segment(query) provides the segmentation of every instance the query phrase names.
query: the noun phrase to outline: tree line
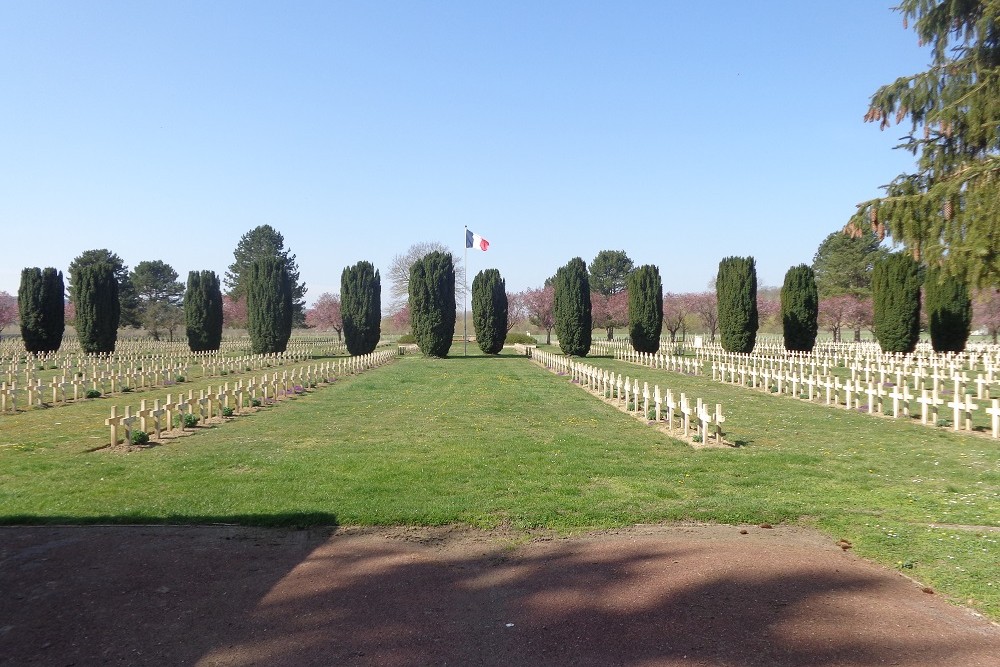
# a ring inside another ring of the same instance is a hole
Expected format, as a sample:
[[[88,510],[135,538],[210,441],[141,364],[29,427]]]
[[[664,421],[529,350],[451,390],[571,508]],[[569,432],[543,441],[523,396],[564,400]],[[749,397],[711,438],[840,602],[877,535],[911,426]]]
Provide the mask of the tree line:
[[[537,289],[508,295],[503,278],[494,268],[478,274],[472,284],[472,318],[477,340],[485,353],[497,353],[513,326],[525,319],[546,332],[548,343],[553,330],[567,354],[587,355],[594,329],[605,330],[610,340],[616,328],[626,327],[636,349],[655,349],[664,329],[674,341],[679,333],[683,337],[694,315],[713,340],[718,332],[724,348],[735,351],[751,350],[760,326],[766,323],[782,332],[789,350],[810,350],[822,325],[838,338],[843,327],[870,328],[886,350],[905,351],[915,345],[921,326],[929,329],[936,350],[963,349],[974,313],[968,289],[957,278],[887,251],[873,234],[854,236],[834,232],[822,242],[811,264],[790,268],[782,288],[758,290],[754,258],[729,257],[720,262],[714,290],[698,294],[664,294],[659,272],[653,265],[636,267],[624,250],[602,250],[589,265],[575,257]],[[218,276],[212,271],[191,271],[186,286],[177,281],[177,273],[162,261],[142,261],[131,271],[110,250],[87,250],[70,263],[70,309],[84,351],[113,351],[119,327],[126,325],[127,317],[138,317],[154,337],[183,325],[192,351],[218,349],[223,326],[233,323],[233,303],[238,305],[255,353],[283,351],[296,323],[342,333],[352,354],[373,350],[381,333],[381,283],[378,271],[367,261],[344,269],[340,294],[322,294],[312,309],[306,310],[297,266],[280,233],[265,224],[242,236],[225,279],[226,293]],[[401,258],[410,264],[404,279],[394,264],[393,295],[404,285],[408,296],[397,312],[422,349],[433,356],[446,356],[454,331],[461,273],[452,256],[437,244],[419,244]],[[33,351],[58,349],[66,319],[63,275],[54,269],[25,268],[17,302],[26,349]],[[989,299],[978,298],[977,311],[991,312]],[[925,312],[921,319],[921,293]]]

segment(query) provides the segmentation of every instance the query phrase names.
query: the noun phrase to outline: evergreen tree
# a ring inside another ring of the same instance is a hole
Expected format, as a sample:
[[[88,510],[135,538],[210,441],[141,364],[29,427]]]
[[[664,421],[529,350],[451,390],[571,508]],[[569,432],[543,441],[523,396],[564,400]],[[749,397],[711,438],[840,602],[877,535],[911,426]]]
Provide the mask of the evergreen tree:
[[[873,228],[878,235],[887,234],[907,248],[919,262],[941,267],[945,273],[977,286],[1000,285],[1000,238],[997,234],[997,220],[1000,215],[1000,73],[1000,3],[996,0],[901,0],[896,10],[902,13],[904,26],[913,25],[921,44],[930,45],[933,59],[927,71],[903,77],[876,90],[864,120],[879,123],[883,130],[908,118],[912,128],[899,146],[917,156],[916,172],[899,176],[886,187],[886,196],[862,203],[846,227],[852,234]]]
[[[352,267],[347,267],[342,271],[341,286],[341,316],[346,345],[350,354],[355,355],[369,354],[377,347],[381,333],[381,283],[380,274],[369,261],[360,261]]]
[[[564,354],[572,356],[586,356],[589,352],[592,340],[592,317],[589,279],[586,264],[580,257],[572,259],[565,265],[557,270],[554,281],[554,306],[555,327],[559,344]]]
[[[283,265],[289,278],[293,302],[293,324],[304,325],[306,285],[301,282],[295,255],[285,248],[283,235],[269,225],[261,225],[251,230],[242,236],[234,252],[234,263],[230,265],[225,275],[225,284],[229,289],[228,296],[237,301],[242,300],[247,293],[247,280],[251,266],[255,260],[264,257],[277,258]]]
[[[141,327],[140,312],[140,300],[134,285],[128,268],[119,256],[106,249],[85,250],[70,263],[68,275],[71,281],[68,288],[70,300],[75,304],[76,285],[73,277],[79,269],[85,266],[98,263],[105,263],[111,266],[118,282],[119,305],[119,325],[123,327]]]
[[[938,352],[959,352],[964,350],[971,330],[973,312],[971,298],[966,284],[958,278],[944,274],[939,269],[930,269],[927,273],[924,289],[925,305],[928,317],[929,329],[933,349]]]
[[[184,311],[187,336],[189,347],[192,351],[205,351],[220,349],[223,326],[223,306],[220,280],[213,270],[190,271],[184,296]]]
[[[455,299],[455,271],[451,254],[434,251],[414,262],[411,267],[408,287],[411,330],[424,356],[445,357],[450,349],[455,329],[456,314]]]
[[[786,273],[780,296],[780,306],[785,350],[809,352],[813,349],[818,331],[818,316],[819,304],[817,283],[813,269],[803,263],[789,269]]]
[[[53,268],[40,269],[36,267],[22,269],[18,300],[21,334],[26,351],[35,353],[56,352],[61,345],[65,326],[64,282],[62,273]]]
[[[112,266],[104,261],[78,267],[72,275],[72,282],[75,288],[76,328],[81,348],[85,353],[110,353],[114,351],[120,319],[121,308],[118,291],[119,285]]]
[[[893,253],[874,265],[872,281],[874,317],[874,333],[883,352],[895,352],[912,353],[919,339],[921,270],[918,265],[909,255],[902,253]]]
[[[886,255],[887,251],[880,244],[880,239],[870,231],[858,236],[853,237],[840,231],[829,234],[820,244],[813,258],[812,266],[819,295],[823,298],[848,294],[863,298],[871,298],[871,274],[874,263]]]
[[[663,298],[661,277],[657,267],[652,265],[644,265],[635,269],[628,277],[628,316],[630,340],[634,349],[641,352],[653,353],[658,351],[663,321]]]
[[[722,346],[727,352],[749,353],[754,349],[758,324],[757,291],[757,279],[754,257],[727,257],[720,261],[716,283],[719,332]]]
[[[266,255],[257,258],[251,262],[245,283],[248,313],[248,331],[251,341],[251,350],[253,354],[270,354],[284,352],[291,334],[293,311],[292,283],[284,263],[278,256]]]
[[[484,354],[497,354],[502,350],[507,332],[508,300],[505,288],[505,282],[497,269],[486,269],[478,273],[472,282],[472,299],[473,323],[478,345]]]

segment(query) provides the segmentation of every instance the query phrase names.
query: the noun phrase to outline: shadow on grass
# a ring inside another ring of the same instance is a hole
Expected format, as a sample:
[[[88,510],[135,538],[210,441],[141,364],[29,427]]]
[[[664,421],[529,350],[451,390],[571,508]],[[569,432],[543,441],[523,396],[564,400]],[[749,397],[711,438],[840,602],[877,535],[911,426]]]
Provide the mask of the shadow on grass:
[[[215,525],[275,528],[292,528],[301,529],[313,527],[337,528],[339,524],[335,514],[324,512],[288,512],[272,514],[179,515],[153,516],[126,513],[111,515],[83,516],[38,515],[24,514],[0,515],[0,526],[137,526],[198,526]]]
[[[57,647],[62,663],[269,665],[337,664],[387,665],[436,664],[519,665],[703,664],[736,667],[767,666],[903,664],[982,664],[1000,652],[1000,635],[973,626],[959,609],[953,616],[923,609],[921,593],[903,579],[842,558],[818,558],[816,563],[788,562],[741,542],[719,543],[678,540],[598,540],[537,542],[514,550],[474,536],[457,545],[431,532],[384,529],[330,535],[328,530],[295,531],[254,528],[0,528],[5,539],[0,584],[9,594],[0,599],[0,615],[7,624],[0,636],[0,653],[14,665],[46,658],[46,646]],[[917,598],[897,605],[900,594]]]

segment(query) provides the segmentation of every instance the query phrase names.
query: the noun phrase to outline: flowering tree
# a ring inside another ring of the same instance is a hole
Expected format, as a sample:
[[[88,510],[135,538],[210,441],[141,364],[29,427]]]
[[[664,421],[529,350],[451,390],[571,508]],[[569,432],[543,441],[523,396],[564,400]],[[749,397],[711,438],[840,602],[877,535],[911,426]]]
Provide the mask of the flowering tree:
[[[6,327],[14,323],[18,320],[18,305],[16,297],[4,291],[0,293],[0,333]]]
[[[551,344],[551,332],[555,325],[554,310],[554,287],[549,286],[541,288],[525,290],[522,294],[528,318],[530,322],[546,331],[546,344]]]
[[[231,328],[245,328],[248,322],[247,305],[246,298],[242,299],[236,300],[228,295],[223,295],[223,319],[224,327]]]
[[[714,343],[719,326],[717,296],[714,291],[709,291],[689,295],[690,310],[700,318],[706,330],[710,335],[710,341]]]
[[[64,305],[65,320],[65,324],[71,326],[75,325],[76,315],[76,308],[75,304],[71,300],[67,300]]]
[[[860,341],[862,328],[872,328],[874,319],[872,302],[871,298],[862,298],[852,294],[845,293],[821,299],[819,305],[819,324],[833,334],[834,342],[842,341],[842,329],[846,328],[854,331],[854,341]]]
[[[671,338],[671,342],[676,342],[676,333],[684,328],[685,321],[690,311],[690,302],[689,295],[676,294],[667,292],[663,299],[663,326],[670,334]]]
[[[854,330],[854,341],[858,343],[861,339],[861,332],[864,327],[873,331],[874,323],[874,309],[872,297],[853,297],[852,301],[848,302],[848,307],[845,319],[845,324]]]
[[[390,321],[391,325],[396,332],[405,332],[409,331],[410,325],[410,310],[408,304],[404,304],[390,316]]]
[[[312,308],[306,310],[305,316],[306,326],[326,331],[332,329],[338,333],[338,340],[342,340],[343,323],[341,311],[341,301],[339,295],[328,293],[322,293]]]
[[[523,293],[513,293],[507,292],[508,306],[508,315],[506,329],[508,333],[519,323],[528,319],[528,312]]]
[[[985,288],[977,292],[973,299],[974,326],[978,329],[984,329],[992,338],[992,342],[996,345],[1000,331],[1000,290],[992,288]]]
[[[615,327],[622,327],[628,325],[628,293],[626,289],[607,296],[595,291],[591,291],[591,306],[592,320],[594,328],[606,329],[608,341],[613,340]]]
[[[759,330],[771,332],[779,332],[783,330],[781,319],[780,290],[776,288],[762,288],[758,290],[757,298]]]

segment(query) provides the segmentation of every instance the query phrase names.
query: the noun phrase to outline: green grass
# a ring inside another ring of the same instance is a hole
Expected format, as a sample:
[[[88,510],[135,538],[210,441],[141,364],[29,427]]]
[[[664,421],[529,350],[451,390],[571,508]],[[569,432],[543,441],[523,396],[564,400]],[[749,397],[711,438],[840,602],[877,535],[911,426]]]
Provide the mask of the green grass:
[[[102,400],[0,417],[0,523],[175,522],[234,522],[270,525],[328,523],[373,525],[462,523],[483,527],[546,528],[565,531],[687,519],[726,523],[785,522],[811,526],[853,542],[856,552],[902,571],[1000,620],[1000,533],[957,526],[1000,526],[1000,446],[997,442],[859,414],[604,359],[590,362],[725,406],[727,436],[744,447],[695,450],[618,411],[523,358],[471,356],[439,360],[405,357],[390,365],[169,444],[130,454],[86,451],[107,436],[103,422],[113,401]],[[138,395],[115,404],[138,403]]]

